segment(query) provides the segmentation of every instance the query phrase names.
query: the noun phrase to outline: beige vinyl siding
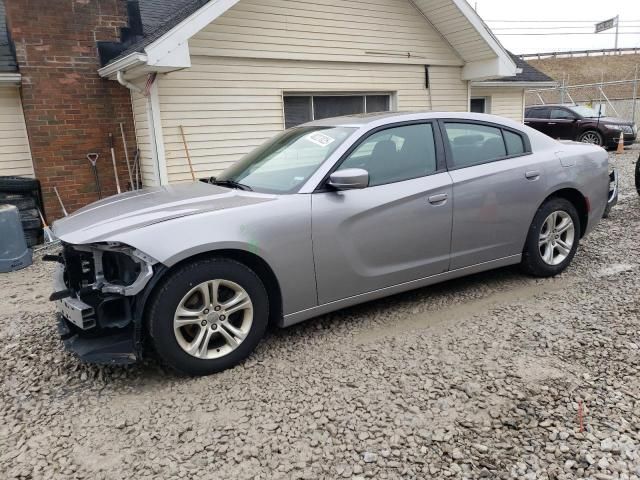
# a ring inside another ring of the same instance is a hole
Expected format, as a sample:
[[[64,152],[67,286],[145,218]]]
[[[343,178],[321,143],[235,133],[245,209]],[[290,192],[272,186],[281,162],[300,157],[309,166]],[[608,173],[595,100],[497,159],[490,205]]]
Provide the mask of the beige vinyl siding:
[[[154,158],[153,150],[153,146],[150,127],[150,121],[148,107],[149,99],[138,92],[131,91],[132,105],[135,127],[137,147],[140,153],[140,168],[143,186],[156,186],[159,184],[157,171]]]
[[[425,87],[425,74],[423,65],[373,64],[334,62],[303,62],[278,60],[228,58],[193,56],[191,68],[161,76],[159,81],[160,105],[169,182],[189,180],[190,175],[179,128],[183,124],[196,175],[202,177],[216,174],[268,139],[284,129],[282,93],[378,92],[392,94],[392,107],[402,110],[417,111],[430,109],[428,93]],[[467,84],[459,80],[459,67],[438,67],[431,76],[434,105],[446,110],[467,110]]]
[[[429,68],[429,72],[431,95],[433,106],[432,110],[437,111],[468,111],[469,103],[469,91],[468,82],[461,79],[461,68],[450,67],[433,66]]]
[[[471,87],[471,97],[487,97],[489,102],[489,113],[496,115],[505,117],[519,122],[523,122],[524,93],[524,89],[512,87]]]
[[[434,28],[408,0],[355,0],[348,2],[341,0],[243,0],[237,4],[192,38],[189,42],[191,55],[293,59],[297,60],[462,65],[461,59]]]
[[[0,85],[0,175],[34,176],[34,170],[21,102],[19,88],[15,86],[5,87]]]

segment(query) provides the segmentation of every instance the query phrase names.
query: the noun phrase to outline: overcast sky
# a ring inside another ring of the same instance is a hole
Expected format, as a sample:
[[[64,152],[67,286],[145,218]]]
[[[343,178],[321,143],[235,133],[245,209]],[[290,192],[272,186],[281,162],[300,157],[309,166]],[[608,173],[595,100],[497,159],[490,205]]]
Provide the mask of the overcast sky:
[[[620,15],[620,24],[619,47],[640,47],[640,0],[468,0],[494,32],[506,48],[517,54],[544,51],[577,50],[604,48],[613,48],[615,40],[614,29],[593,35],[595,23]]]

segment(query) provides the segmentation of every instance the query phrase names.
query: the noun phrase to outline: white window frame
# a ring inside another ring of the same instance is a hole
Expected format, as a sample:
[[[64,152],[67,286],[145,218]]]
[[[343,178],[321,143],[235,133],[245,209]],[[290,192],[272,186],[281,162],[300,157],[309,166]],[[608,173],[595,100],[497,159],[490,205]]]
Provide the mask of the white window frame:
[[[316,92],[302,91],[282,91],[282,123],[283,129],[286,128],[285,115],[285,109],[284,98],[293,96],[306,97],[310,97],[311,121],[316,120],[315,115],[313,97],[338,96],[353,97],[362,96],[363,98],[363,112],[366,113],[366,96],[389,96],[389,111],[393,111],[397,109],[397,92],[381,91],[357,91],[349,92],[341,91],[337,92],[327,91]]]
[[[486,111],[482,112],[486,114],[491,114],[491,96],[471,96],[469,106],[471,105],[471,101],[474,100],[484,100],[484,110]]]

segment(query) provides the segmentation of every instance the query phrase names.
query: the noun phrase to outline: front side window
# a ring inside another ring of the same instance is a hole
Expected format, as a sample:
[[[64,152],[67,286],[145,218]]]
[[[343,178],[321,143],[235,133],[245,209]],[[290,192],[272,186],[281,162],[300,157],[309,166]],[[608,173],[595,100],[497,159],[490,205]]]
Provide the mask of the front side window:
[[[484,163],[505,157],[507,154],[504,140],[500,129],[498,128],[479,124],[446,122],[445,127],[446,135],[448,139],[452,156],[454,166],[460,168]]]
[[[369,185],[373,186],[386,184],[416,178],[434,173],[437,169],[436,152],[432,124],[414,124],[390,128],[374,133],[362,142],[347,158],[340,166],[339,170],[350,168],[362,168],[369,173]]]
[[[290,128],[314,120],[346,115],[383,112],[389,111],[391,106],[391,98],[389,94],[355,94],[333,95],[296,95],[284,95],[284,106],[285,128]]]
[[[571,119],[575,118],[575,115],[567,110],[555,108],[551,110],[551,113],[550,118],[553,119]]]
[[[297,191],[310,177],[317,169],[357,128],[348,127],[300,127],[285,131],[247,155],[237,163],[230,167],[216,178],[220,181],[233,181],[248,187],[255,191],[269,193],[291,193]]]

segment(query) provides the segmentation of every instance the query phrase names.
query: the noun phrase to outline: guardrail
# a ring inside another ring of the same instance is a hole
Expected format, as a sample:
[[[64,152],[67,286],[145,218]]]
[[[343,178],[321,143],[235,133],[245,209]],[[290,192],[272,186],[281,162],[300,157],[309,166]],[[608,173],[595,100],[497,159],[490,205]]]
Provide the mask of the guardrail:
[[[588,56],[620,55],[625,54],[640,54],[640,47],[628,47],[624,48],[617,48],[582,50],[561,51],[553,52],[528,53],[517,55],[524,60],[535,58],[535,59],[550,58],[564,58]]]

